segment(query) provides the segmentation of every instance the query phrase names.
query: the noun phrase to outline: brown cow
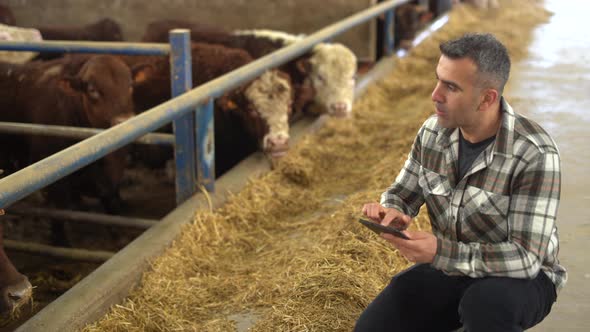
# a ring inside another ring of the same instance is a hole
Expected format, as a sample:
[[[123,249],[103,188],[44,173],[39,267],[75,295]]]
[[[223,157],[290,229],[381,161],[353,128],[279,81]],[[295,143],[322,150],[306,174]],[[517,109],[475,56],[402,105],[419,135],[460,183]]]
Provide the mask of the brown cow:
[[[32,286],[27,277],[19,273],[7,256],[3,248],[3,226],[1,218],[0,221],[0,315],[15,310],[30,300],[32,293]],[[0,208],[0,219],[4,212]]]
[[[9,26],[14,26],[16,25],[16,21],[12,11],[9,7],[2,5],[0,5],[0,24],[11,25]]]
[[[35,28],[40,31],[43,40],[85,41],[123,41],[123,36],[122,29],[118,23],[112,19],[108,18],[104,18],[92,23],[80,26],[40,26]],[[63,54],[54,52],[42,52],[35,58],[38,60],[46,60],[58,58],[63,56]]]
[[[44,40],[68,40],[91,41],[122,41],[123,39],[122,29],[118,23],[112,19],[108,18],[104,18],[92,23],[80,26],[46,26],[34,27],[39,30]]]
[[[263,151],[273,158],[282,155],[288,147],[288,116],[291,108],[292,94],[288,76],[275,70],[271,70],[250,82],[227,93],[216,100],[215,115],[216,161],[216,169],[218,176],[226,171],[246,156],[255,151],[261,146]],[[138,111],[144,111],[170,99],[170,67],[168,58],[150,56],[124,56],[124,60],[133,70],[135,77],[134,101]],[[191,55],[193,71],[193,86],[197,86],[216,78],[251,62],[252,58],[247,52],[237,49],[232,49],[219,45],[193,43],[191,47]]]
[[[12,85],[13,97],[0,100],[0,121],[4,118],[22,119],[26,122],[42,124],[100,128],[107,128],[117,124],[133,116],[132,85],[132,77],[128,66],[115,56],[105,55],[74,55],[46,62],[33,62],[22,65],[0,66],[0,86]],[[61,207],[70,207],[79,201],[79,190],[94,190],[108,212],[114,212],[120,204],[118,190],[125,164],[125,157],[123,151],[117,151],[48,187],[48,199]],[[65,138],[38,136],[31,136],[29,144],[29,162],[35,162],[57,152],[75,142]],[[91,172],[90,176],[83,175]]]
[[[396,7],[395,12],[394,29],[394,45],[406,49],[411,49],[412,41],[416,36],[417,32],[425,26],[427,22],[433,18],[433,13],[425,6],[409,3],[407,3]]]
[[[354,76],[356,72],[356,57],[348,48],[340,44],[321,43],[307,54],[283,65],[279,68],[290,75],[295,93],[294,108],[296,114],[312,101],[320,106],[330,114],[344,117],[350,113],[354,94]],[[283,32],[267,30],[247,30],[230,32],[209,26],[188,22],[169,20],[163,20],[149,24],[141,41],[150,42],[166,42],[168,30],[175,28],[183,28],[191,30],[191,37],[192,41],[220,44],[230,47],[243,49],[247,51],[256,59],[302,39],[304,37],[291,35]]]

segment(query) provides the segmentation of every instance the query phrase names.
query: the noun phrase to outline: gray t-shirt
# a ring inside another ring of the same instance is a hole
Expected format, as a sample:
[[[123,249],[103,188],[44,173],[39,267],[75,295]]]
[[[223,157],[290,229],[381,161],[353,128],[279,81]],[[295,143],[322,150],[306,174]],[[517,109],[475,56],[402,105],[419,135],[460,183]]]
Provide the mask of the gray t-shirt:
[[[491,143],[495,140],[495,135],[482,141],[476,143],[472,143],[464,139],[460,130],[459,131],[459,156],[458,161],[459,163],[458,172],[459,170],[458,179],[462,179],[469,169],[479,154]]]

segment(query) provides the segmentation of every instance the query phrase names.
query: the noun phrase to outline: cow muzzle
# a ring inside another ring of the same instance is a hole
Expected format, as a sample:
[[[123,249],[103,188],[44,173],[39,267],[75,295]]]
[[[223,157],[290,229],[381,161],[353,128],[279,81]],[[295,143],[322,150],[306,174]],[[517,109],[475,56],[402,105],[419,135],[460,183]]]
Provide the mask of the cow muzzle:
[[[282,134],[275,135],[268,135],[264,137],[263,147],[264,153],[273,159],[278,159],[283,157],[288,152],[289,148],[289,136]]]
[[[17,283],[7,286],[0,290],[0,313],[14,312],[16,310],[31,299],[32,293],[32,286],[27,277],[21,274],[22,277]]]
[[[329,115],[342,118],[347,117],[349,116],[351,112],[351,108],[349,104],[345,102],[338,102],[330,104],[329,109],[328,111]]]

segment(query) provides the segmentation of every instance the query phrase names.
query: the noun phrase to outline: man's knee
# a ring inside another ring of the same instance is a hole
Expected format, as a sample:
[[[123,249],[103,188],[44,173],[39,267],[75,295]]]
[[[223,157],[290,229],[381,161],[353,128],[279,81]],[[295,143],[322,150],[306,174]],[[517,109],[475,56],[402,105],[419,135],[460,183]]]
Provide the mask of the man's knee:
[[[461,320],[467,331],[480,331],[484,332],[489,331],[523,331],[519,327],[518,310],[515,310],[515,304],[519,300],[513,298],[514,295],[502,288],[493,280],[490,279],[477,282],[470,286],[465,292],[459,304],[458,312]]]

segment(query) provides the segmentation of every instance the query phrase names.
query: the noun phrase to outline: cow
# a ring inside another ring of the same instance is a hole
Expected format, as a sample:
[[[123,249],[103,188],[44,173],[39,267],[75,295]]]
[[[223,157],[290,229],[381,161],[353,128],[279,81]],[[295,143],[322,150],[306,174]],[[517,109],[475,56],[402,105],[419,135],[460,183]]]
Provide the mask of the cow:
[[[395,17],[394,22],[394,46],[402,48],[407,50],[411,48],[412,42],[416,36],[417,32],[425,26],[427,22],[433,18],[433,13],[425,6],[412,3],[406,3],[396,7],[394,14]]]
[[[93,23],[79,26],[39,26],[34,28],[39,30],[44,40],[59,40],[82,41],[123,41],[123,35],[121,27],[115,20],[108,18],[103,18]]]
[[[0,5],[0,24],[12,26],[16,26],[16,21],[12,11],[9,7],[2,5]]]
[[[3,220],[0,219],[0,313],[1,315],[14,311],[31,299],[32,293],[32,286],[27,277],[18,272],[6,254],[3,247]],[[0,218],[2,218],[4,211],[0,208]]]
[[[4,62],[0,62],[0,121],[7,122],[27,122],[24,112],[18,110],[15,97],[18,91],[17,86],[10,74],[14,69],[16,65],[11,63]],[[3,155],[0,159],[0,168],[5,175],[12,173],[22,168],[27,164],[28,156],[27,142],[24,136],[4,134],[0,133],[0,153]]]
[[[216,171],[219,176],[246,156],[260,148],[272,159],[279,158],[288,150],[288,119],[292,101],[292,91],[289,76],[277,70],[270,70],[248,83],[228,92],[216,99],[215,108]],[[138,113],[170,99],[170,64],[167,58],[152,56],[125,56],[121,58],[132,68],[135,83],[134,98]],[[192,42],[191,49],[193,87],[200,85],[247,64],[253,60],[247,52],[218,45]],[[156,161],[164,161],[158,157]]]
[[[133,87],[131,72],[126,64],[117,57],[109,55],[71,55],[63,58],[45,62],[31,62],[20,65],[0,64],[0,86],[12,86],[10,91],[13,95],[0,100],[0,121],[15,119],[24,122],[39,124],[101,128],[109,128],[134,116],[132,95]],[[46,188],[47,197],[50,202],[61,208],[75,208],[80,202],[80,193],[91,193],[99,198],[105,210],[110,213],[116,212],[122,203],[118,192],[124,169],[126,157],[124,151],[120,150],[111,153],[100,160],[60,180]],[[33,135],[27,142],[28,158],[23,164],[33,163],[59,151],[74,143],[71,139]]]
[[[123,33],[121,27],[115,20],[108,18],[103,18],[95,22],[89,24],[78,26],[36,26],[35,29],[39,30],[41,35],[44,40],[82,41],[123,41]],[[63,53],[51,52],[41,52],[36,58],[36,60],[48,60],[58,58],[63,56]]]
[[[43,41],[39,30],[27,28],[22,28],[1,24],[0,25],[0,41],[11,41],[34,42]],[[36,52],[1,51],[0,52],[0,62],[20,63],[24,63],[29,61],[34,58],[37,54]]]
[[[295,93],[294,108],[293,114],[297,114],[313,102],[329,114],[337,116],[348,116],[351,112],[354,93],[354,87],[357,62],[356,57],[348,48],[341,44],[335,43],[319,43],[308,53],[278,68],[290,75]],[[230,47],[243,49],[247,51],[256,59],[303,39],[303,35],[294,35],[278,31],[268,30],[239,30],[231,32],[218,28],[189,22],[170,20],[161,20],[149,24],[142,38],[143,42],[166,42],[168,31],[175,28],[183,28],[191,30],[191,37],[193,41],[219,44]]]
[[[428,22],[432,20],[435,14],[436,7],[432,7],[433,5],[425,5],[420,1],[413,1],[399,5],[394,8],[393,32],[393,47],[408,50],[412,47],[412,43],[418,32],[425,27]],[[380,58],[385,55],[386,50],[384,30],[385,24],[385,15],[381,15],[377,21],[377,52],[376,57]],[[438,0],[434,0],[435,5],[438,4]]]

